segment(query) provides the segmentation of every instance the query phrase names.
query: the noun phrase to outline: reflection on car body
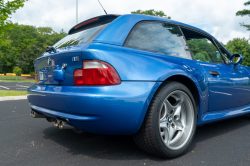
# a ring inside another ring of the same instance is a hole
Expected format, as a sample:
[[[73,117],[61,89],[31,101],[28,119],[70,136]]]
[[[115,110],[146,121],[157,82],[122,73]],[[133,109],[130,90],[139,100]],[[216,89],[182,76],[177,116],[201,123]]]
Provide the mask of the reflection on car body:
[[[135,142],[142,150],[164,158],[172,158],[183,154],[190,145],[195,134],[196,126],[250,113],[250,85],[249,76],[250,68],[239,64],[244,60],[240,54],[231,55],[214,37],[202,30],[179,22],[158,17],[130,14],[128,15],[109,15],[99,16],[85,21],[73,27],[67,36],[54,45],[55,50],[48,51],[34,61],[36,76],[36,84],[28,89],[28,98],[32,112],[32,117],[47,118],[48,122],[55,121],[55,125],[61,129],[71,129],[101,134],[110,134],[133,135]],[[47,64],[48,57],[53,63]]]

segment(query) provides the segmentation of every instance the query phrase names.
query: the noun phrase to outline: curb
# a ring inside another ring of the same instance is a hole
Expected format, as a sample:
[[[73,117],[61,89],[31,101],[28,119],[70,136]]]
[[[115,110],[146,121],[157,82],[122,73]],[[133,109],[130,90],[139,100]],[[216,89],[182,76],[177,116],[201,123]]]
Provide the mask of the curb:
[[[0,97],[0,101],[4,101],[13,100],[18,100],[27,99],[27,95],[23,96],[10,96]]]

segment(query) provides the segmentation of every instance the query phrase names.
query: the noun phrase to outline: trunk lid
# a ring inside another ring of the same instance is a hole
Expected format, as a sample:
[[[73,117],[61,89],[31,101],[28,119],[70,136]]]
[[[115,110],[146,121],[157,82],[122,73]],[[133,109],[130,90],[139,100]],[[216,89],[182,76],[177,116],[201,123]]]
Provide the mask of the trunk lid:
[[[39,84],[54,85],[74,85],[73,76],[74,70],[82,67],[82,62],[81,51],[86,48],[87,48],[89,44],[80,44],[82,45],[77,45],[68,47],[66,48],[58,49],[54,52],[49,53],[45,53],[41,58],[36,59],[34,63],[36,72],[37,72],[38,76]]]

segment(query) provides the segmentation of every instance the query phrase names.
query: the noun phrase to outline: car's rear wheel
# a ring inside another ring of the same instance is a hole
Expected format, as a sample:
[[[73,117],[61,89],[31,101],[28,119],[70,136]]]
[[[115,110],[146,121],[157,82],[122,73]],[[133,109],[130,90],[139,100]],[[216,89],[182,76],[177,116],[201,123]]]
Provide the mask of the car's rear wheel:
[[[139,131],[134,135],[134,139],[137,145],[143,150],[149,153],[162,157],[167,158],[171,158],[176,157],[180,155],[186,151],[190,144],[195,134],[197,118],[196,107],[194,99],[191,93],[187,87],[180,83],[176,82],[167,82],[162,85],[156,93],[153,98],[151,102],[146,115],[143,123]]]

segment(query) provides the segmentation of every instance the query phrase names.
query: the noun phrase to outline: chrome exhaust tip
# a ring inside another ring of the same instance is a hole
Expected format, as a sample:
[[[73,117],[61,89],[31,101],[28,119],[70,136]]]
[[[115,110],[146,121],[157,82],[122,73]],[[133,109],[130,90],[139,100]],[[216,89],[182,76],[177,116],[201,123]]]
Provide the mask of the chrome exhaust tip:
[[[60,121],[56,119],[54,122],[54,126],[56,127],[59,127],[59,123]]]
[[[32,116],[30,117],[37,118],[46,118],[46,116],[42,114],[36,112],[32,110],[30,115]]]
[[[69,124],[69,123],[64,121],[60,121],[59,124],[59,129],[74,129],[74,127]]]

